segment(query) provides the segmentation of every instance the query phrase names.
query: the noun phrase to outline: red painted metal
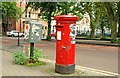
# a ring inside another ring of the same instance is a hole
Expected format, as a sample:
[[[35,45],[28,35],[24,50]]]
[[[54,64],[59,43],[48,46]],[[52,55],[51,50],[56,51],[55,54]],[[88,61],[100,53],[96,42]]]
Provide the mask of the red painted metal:
[[[49,35],[52,36],[56,37],[56,35],[57,34],[53,33]]]
[[[70,35],[70,31],[71,31],[69,26],[74,23],[77,23],[75,22],[79,19],[78,18],[77,16],[67,15],[61,15],[59,16],[55,16],[54,18],[56,21],[56,64],[66,66],[72,65],[76,62],[74,61],[75,59],[75,44],[71,44],[72,39]]]

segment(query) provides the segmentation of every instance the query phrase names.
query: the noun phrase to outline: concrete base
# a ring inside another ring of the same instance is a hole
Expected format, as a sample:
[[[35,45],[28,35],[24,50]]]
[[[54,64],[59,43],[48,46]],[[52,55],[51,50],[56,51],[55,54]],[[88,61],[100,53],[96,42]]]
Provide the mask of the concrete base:
[[[65,74],[71,74],[75,73],[75,64],[68,66],[63,66],[55,64],[55,71],[56,73]]]

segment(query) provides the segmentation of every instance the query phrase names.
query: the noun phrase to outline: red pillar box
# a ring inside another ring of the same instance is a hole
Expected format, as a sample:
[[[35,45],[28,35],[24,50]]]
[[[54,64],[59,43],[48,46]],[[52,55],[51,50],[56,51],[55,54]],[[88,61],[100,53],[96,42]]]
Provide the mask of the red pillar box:
[[[78,17],[77,16],[67,15],[61,15],[59,16],[55,16],[54,18],[56,21],[56,61],[55,68],[55,72],[63,74],[70,74],[75,72],[75,34],[76,36],[75,24],[78,19]]]

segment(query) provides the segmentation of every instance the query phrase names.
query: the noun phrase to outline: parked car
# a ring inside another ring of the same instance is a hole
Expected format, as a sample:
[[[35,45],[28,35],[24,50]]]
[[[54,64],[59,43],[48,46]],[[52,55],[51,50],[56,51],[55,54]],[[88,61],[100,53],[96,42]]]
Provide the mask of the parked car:
[[[16,30],[10,30],[12,31],[7,31],[6,35],[8,36],[17,37],[18,35],[18,31]],[[19,36],[23,37],[24,35],[24,33],[20,32],[19,31]]]
[[[105,36],[111,36],[111,33],[107,32],[108,33],[104,33]]]

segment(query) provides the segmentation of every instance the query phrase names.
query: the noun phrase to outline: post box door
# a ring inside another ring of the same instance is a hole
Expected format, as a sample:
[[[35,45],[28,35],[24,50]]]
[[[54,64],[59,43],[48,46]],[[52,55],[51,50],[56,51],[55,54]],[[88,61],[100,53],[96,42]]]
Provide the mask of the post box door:
[[[56,42],[57,40],[56,45],[56,62],[59,64],[65,64],[66,62],[66,61],[65,58],[66,60],[65,53],[65,52],[63,48],[64,42],[64,38],[63,40],[64,36],[63,38],[64,34],[64,30],[63,26],[57,26],[56,29],[57,30],[56,33],[57,34],[56,37]]]
[[[69,26],[63,26],[65,27],[61,26],[63,27],[56,27],[57,31],[56,33],[57,35],[56,42],[57,40],[56,45],[56,60],[57,64],[68,65],[69,61],[66,59],[70,59],[68,58],[69,56],[70,49],[71,47],[71,42],[70,44],[71,40],[71,39],[69,35],[69,31],[70,31],[68,27]],[[65,24],[68,25],[70,24]]]

